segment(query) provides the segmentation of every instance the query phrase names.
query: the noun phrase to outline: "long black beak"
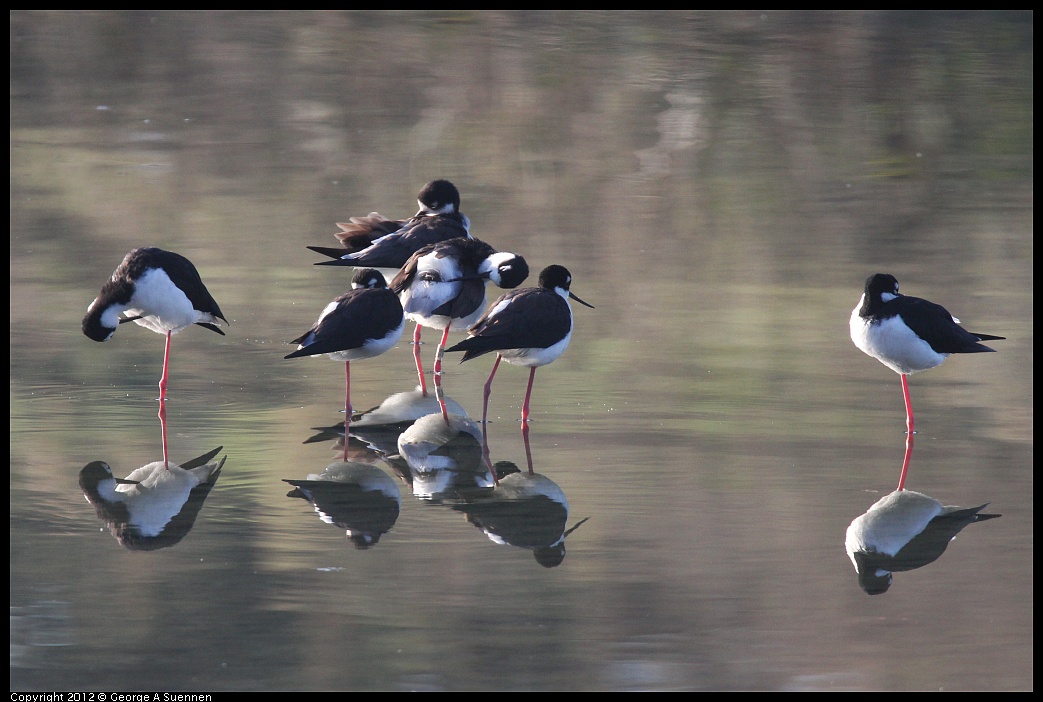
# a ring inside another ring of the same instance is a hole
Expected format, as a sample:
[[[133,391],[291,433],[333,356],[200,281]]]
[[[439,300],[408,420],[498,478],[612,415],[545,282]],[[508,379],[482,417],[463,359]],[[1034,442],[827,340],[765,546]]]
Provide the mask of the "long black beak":
[[[568,294],[569,298],[583,305],[589,307],[587,308],[595,309],[595,307],[584,301],[570,291]]]
[[[561,539],[564,539],[577,529],[584,523],[590,519],[590,517],[587,517],[580,521],[571,528],[564,532]]]

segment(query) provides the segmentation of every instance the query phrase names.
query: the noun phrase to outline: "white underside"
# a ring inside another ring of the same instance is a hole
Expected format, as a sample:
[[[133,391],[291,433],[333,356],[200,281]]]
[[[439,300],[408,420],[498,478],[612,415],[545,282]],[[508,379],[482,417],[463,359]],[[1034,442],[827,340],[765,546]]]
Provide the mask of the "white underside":
[[[930,345],[919,337],[896,316],[873,324],[859,315],[861,300],[852,313],[850,320],[850,333],[853,343],[865,353],[875,358],[889,368],[900,374],[910,374],[933,368],[941,364],[949,354],[936,353]]]
[[[857,568],[853,554],[857,552],[879,553],[894,556],[914,537],[923,531],[932,520],[944,511],[942,504],[936,499],[923,494],[907,490],[891,492],[871,506],[867,512],[854,520],[847,529],[845,546],[850,558]]]
[[[382,355],[397,344],[404,330],[404,320],[396,329],[392,330],[388,335],[380,339],[367,339],[362,347],[328,354],[329,358],[336,361],[353,361],[366,359]]]
[[[219,322],[213,315],[201,313],[194,309],[187,296],[173,283],[162,269],[152,269],[145,273],[135,284],[135,291],[124,312],[129,316],[142,316],[135,323],[160,334],[175,333],[197,322],[214,323]],[[103,319],[105,326],[111,326],[109,320]],[[119,315],[119,310],[114,310],[115,315]]]
[[[571,328],[569,332],[560,342],[546,348],[526,348],[507,350],[499,352],[505,362],[514,365],[529,367],[538,367],[549,364],[555,360],[566,350],[571,338]]]
[[[137,469],[127,476],[128,480],[138,480],[140,484],[118,484],[114,492],[114,499],[125,503],[130,517],[130,525],[138,529],[143,536],[151,537],[158,536],[173,517],[178,514],[188,499],[192,489],[209,479],[218,464],[213,462],[188,471],[172,463],[167,470],[161,460]]]
[[[442,330],[449,326],[451,331],[465,331],[471,327],[478,319],[484,310],[480,305],[471,315],[461,318],[452,318],[442,315],[431,316],[423,313],[406,313],[406,318],[415,323],[431,329]]]

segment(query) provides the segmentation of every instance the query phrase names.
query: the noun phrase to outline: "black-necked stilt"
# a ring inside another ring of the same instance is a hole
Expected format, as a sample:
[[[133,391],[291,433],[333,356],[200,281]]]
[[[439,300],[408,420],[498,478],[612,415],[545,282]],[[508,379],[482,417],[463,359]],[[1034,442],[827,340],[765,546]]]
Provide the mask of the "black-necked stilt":
[[[943,505],[936,499],[914,491],[896,490],[873,504],[866,513],[853,520],[846,532],[845,547],[858,575],[859,584],[867,594],[881,594],[889,588],[892,582],[892,572],[912,570],[929,564],[942,555],[948,545],[962,529],[972,523],[1002,516],[997,514],[979,514],[987,505],[970,508]]]
[[[573,327],[572,311],[568,301],[569,297],[588,307],[594,308],[570,292],[571,275],[565,267],[551,264],[540,273],[538,287],[514,290],[500,296],[470,329],[468,338],[445,350],[449,352],[465,351],[461,363],[490,352],[497,352],[497,357],[484,389],[483,424],[487,421],[488,401],[494,376],[501,359],[510,364],[531,367],[522,413],[522,429],[527,432],[529,404],[536,368],[551,363],[561,355],[569,344]]]
[[[469,237],[469,219],[459,211],[460,203],[459,190],[449,181],[440,179],[429,182],[418,195],[419,212],[409,220],[390,220],[372,212],[368,217],[353,218],[350,224],[337,224],[343,231],[337,235],[344,248],[313,247],[307,248],[332,258],[315,265],[370,267],[377,268],[389,279],[407,262],[412,254],[426,245],[458,237]]]
[[[589,516],[568,529],[569,505],[563,489],[543,474],[519,471],[513,463],[499,461],[495,467],[506,474],[497,475],[497,484],[492,493],[459,505],[454,505],[452,509],[465,513],[469,522],[481,530],[495,543],[531,550],[537,562],[547,569],[561,564],[566,554],[565,539],[589,518]]]
[[[108,523],[113,534],[124,547],[141,550],[152,550],[173,545],[182,539],[191,528],[206,497],[217,480],[226,459],[213,460],[222,449],[222,446],[181,465],[157,461],[137,469],[123,479],[115,478],[109,465],[101,460],[85,465],[79,475],[79,485],[86,499],[94,506],[99,517]]]
[[[1004,337],[969,332],[959,326],[958,321],[944,307],[923,299],[899,295],[896,277],[886,274],[874,274],[867,279],[864,293],[850,316],[850,334],[853,342],[861,350],[900,374],[907,415],[907,429],[910,434],[915,430],[907,380],[907,375],[939,366],[950,354],[990,352],[995,350],[979,343],[984,340],[1002,340]]]
[[[398,342],[404,327],[404,314],[397,295],[387,288],[383,275],[375,269],[361,268],[355,271],[352,280],[352,289],[328,304],[310,330],[291,342],[299,344],[299,348],[285,357],[286,359],[327,354],[332,360],[345,362],[345,425],[346,435],[351,416],[350,387],[350,362],[374,357],[385,353]]]
[[[202,281],[194,265],[186,258],[178,254],[152,247],[136,248],[128,253],[94,301],[90,305],[82,323],[83,334],[96,341],[103,342],[109,339],[121,323],[130,321],[166,336],[162,378],[159,384],[161,402],[166,396],[171,335],[195,323],[224,336],[217,324],[217,320],[227,321],[216,302]]]
[[[330,464],[321,474],[309,474],[305,480],[283,480],[294,487],[286,496],[308,500],[323,521],[343,528],[356,548],[362,550],[375,545],[383,534],[393,527],[399,515],[401,506],[401,493],[395,481],[386,472],[371,464],[348,462]]]
[[[525,281],[529,271],[524,257],[508,252],[499,252],[487,243],[473,238],[458,237],[423,247],[413,254],[390,283],[391,290],[399,295],[407,318],[415,322],[414,356],[421,388],[426,394],[426,386],[420,358],[420,339],[422,326],[444,331],[435,354],[434,377],[436,388],[440,387],[441,361],[450,329],[460,331],[469,329],[483,312],[486,298],[486,282],[490,280],[500,288],[513,289]]]

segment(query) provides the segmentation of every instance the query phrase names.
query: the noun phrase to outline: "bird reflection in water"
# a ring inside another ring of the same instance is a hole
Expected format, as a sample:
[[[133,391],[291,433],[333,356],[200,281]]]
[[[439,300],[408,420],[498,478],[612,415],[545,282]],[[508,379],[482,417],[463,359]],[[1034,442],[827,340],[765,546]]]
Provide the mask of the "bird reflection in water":
[[[308,475],[304,480],[283,480],[295,487],[286,496],[305,499],[313,505],[321,520],[342,528],[357,549],[366,549],[376,544],[382,535],[390,531],[399,516],[401,505],[401,496],[395,480],[377,466],[353,462],[338,462],[330,465],[321,473]]]
[[[417,420],[399,436],[397,444],[399,459],[407,464],[412,483],[414,496],[422,499],[440,501],[452,501],[470,498],[477,494],[491,490],[496,480],[483,462],[482,431],[471,418],[463,414],[449,414],[447,419],[438,413],[428,415]]]
[[[569,504],[563,490],[551,479],[534,471],[528,432],[522,432],[527,462],[527,471],[522,471],[511,461],[491,463],[488,439],[488,423],[482,431],[482,461],[495,480],[495,489],[474,495],[471,499],[451,506],[455,510],[466,514],[468,522],[480,529],[495,543],[531,550],[536,561],[546,568],[555,567],[563,561],[565,554],[565,539],[589,518],[585,518],[567,530]]]
[[[442,412],[437,397],[425,393],[418,386],[415,390],[396,393],[389,396],[377,407],[353,414],[350,421],[348,454],[355,460],[364,462],[375,456],[389,463],[408,483],[412,480],[407,463],[398,457],[398,437],[421,417]],[[339,421],[327,427],[314,427],[315,434],[305,440],[304,444],[333,441],[331,449],[337,452],[344,452],[344,421]],[[466,416],[466,411],[452,398],[444,396],[443,401],[451,415]]]
[[[933,497],[909,490],[896,490],[877,501],[867,512],[854,520],[847,529],[845,547],[858,575],[859,586],[870,595],[886,592],[892,584],[892,572],[918,569],[938,559],[961,530],[973,523],[999,517],[999,514],[981,514],[987,504],[971,508],[945,506]]]
[[[453,509],[466,514],[468,522],[480,529],[495,543],[531,550],[536,561],[545,568],[560,566],[566,554],[565,539],[590,518],[585,518],[570,528],[566,528],[569,515],[569,504],[563,490],[551,479],[532,470],[531,463],[528,471],[521,471],[513,462],[501,461],[494,465],[497,476],[495,489],[463,504],[453,505]]]
[[[892,572],[913,570],[924,566],[939,558],[959,532],[971,523],[996,518],[999,514],[980,514],[987,504],[971,508],[945,506],[933,497],[904,488],[908,475],[913,446],[913,432],[906,434],[905,454],[897,489],[874,503],[867,512],[852,521],[846,532],[845,547],[858,576],[859,585],[867,593],[872,595],[885,593],[892,585]]]
[[[154,550],[175,545],[191,530],[207,496],[216,483],[226,458],[214,460],[223,447],[219,447],[180,465],[163,461],[155,461],[135,470],[123,479],[115,478],[109,465],[103,461],[90,462],[79,472],[79,485],[86,499],[94,506],[99,518],[105,521],[111,532],[121,545],[132,550]]]

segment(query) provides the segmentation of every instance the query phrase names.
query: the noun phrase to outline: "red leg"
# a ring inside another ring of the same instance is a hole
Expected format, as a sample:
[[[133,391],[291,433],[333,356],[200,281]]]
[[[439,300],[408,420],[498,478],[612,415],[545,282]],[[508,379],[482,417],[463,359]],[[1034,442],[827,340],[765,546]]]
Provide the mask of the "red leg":
[[[166,411],[165,400],[161,398],[158,416],[161,422],[161,428],[164,468],[169,470],[168,453],[167,426],[166,421]]]
[[[527,430],[527,426],[529,419],[529,406],[531,393],[533,386],[536,368],[535,366],[530,368],[530,374],[528,382],[526,394],[522,410],[522,422],[523,430]]]
[[[914,433],[914,418],[908,386],[907,375],[902,373],[901,379],[905,405],[907,416],[907,433],[911,435]]]
[[[171,331],[167,332],[164,356],[163,369],[161,379],[159,383],[160,395],[160,400],[162,403],[165,399],[168,386],[168,370],[171,339]]]
[[[527,423],[523,422],[522,427],[523,442],[524,444],[526,456],[529,475],[533,475],[534,473],[529,438],[529,428]]]
[[[905,489],[904,485],[906,481],[908,470],[910,464],[913,447],[913,433],[911,432],[907,434],[905,454],[903,465],[897,490],[901,491]]]
[[[444,331],[439,344],[436,350],[433,377],[436,395],[443,417],[448,425],[449,420],[441,383],[442,369],[442,361],[449,331],[449,326],[447,326]]]
[[[343,459],[346,463],[348,456],[349,434],[351,415],[353,410],[350,399],[350,361],[345,361],[345,376],[346,380],[345,401],[344,439],[343,455]]]
[[[489,377],[484,387],[483,410],[482,421],[483,425],[487,425],[487,417],[488,403],[491,392],[491,385],[499,364],[502,358],[502,356],[498,354]]]
[[[413,352],[422,395],[426,398],[427,392],[426,381],[421,360],[421,354],[420,350],[421,342],[421,325],[416,323],[413,340]]]
[[[488,441],[488,426],[483,421],[482,432],[483,443],[482,450],[482,456],[487,469],[492,477],[495,486],[499,484],[499,483],[494,466],[491,460],[490,451]]]

